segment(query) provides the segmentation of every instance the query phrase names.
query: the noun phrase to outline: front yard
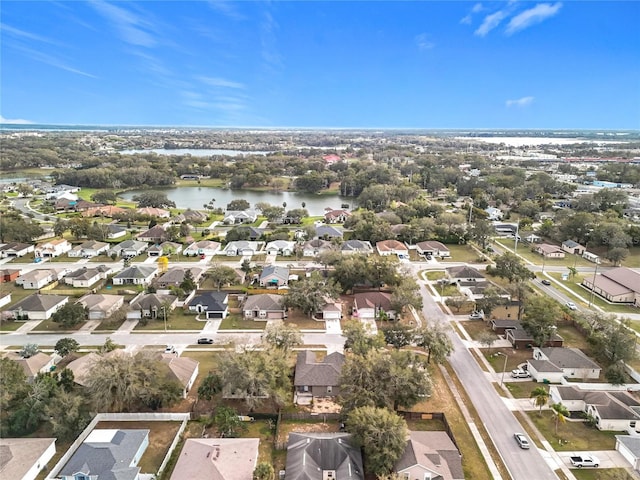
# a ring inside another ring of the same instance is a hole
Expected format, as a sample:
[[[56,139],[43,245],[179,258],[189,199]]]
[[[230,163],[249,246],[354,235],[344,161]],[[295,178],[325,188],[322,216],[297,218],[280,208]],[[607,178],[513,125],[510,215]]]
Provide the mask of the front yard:
[[[559,423],[556,435],[555,424],[556,426],[555,416],[551,410],[544,410],[540,413],[534,410],[526,413],[542,434],[556,451],[579,451],[602,450],[614,450],[616,441],[615,434],[625,434],[625,432],[619,432],[601,431],[593,427],[588,426],[585,422],[568,420],[563,423]]]

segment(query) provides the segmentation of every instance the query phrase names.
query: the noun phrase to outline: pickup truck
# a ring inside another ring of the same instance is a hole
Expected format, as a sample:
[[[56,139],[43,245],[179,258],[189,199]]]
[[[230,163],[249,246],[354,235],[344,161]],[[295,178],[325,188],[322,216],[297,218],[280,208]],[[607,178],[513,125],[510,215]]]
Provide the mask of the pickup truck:
[[[572,465],[578,468],[587,467],[598,467],[600,463],[598,457],[588,454],[583,454],[581,455],[574,455],[570,457],[570,461]]]

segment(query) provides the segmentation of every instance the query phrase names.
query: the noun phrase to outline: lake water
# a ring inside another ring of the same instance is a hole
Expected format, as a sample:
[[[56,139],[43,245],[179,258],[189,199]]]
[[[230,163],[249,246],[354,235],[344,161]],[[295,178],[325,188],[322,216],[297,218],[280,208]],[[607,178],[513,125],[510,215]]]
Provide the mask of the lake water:
[[[351,208],[355,208],[355,199],[342,197],[335,195],[315,195],[306,193],[292,192],[254,191],[224,189],[213,187],[168,187],[156,190],[166,194],[169,199],[176,203],[176,207],[184,209],[189,208],[196,210],[203,210],[203,204],[207,204],[210,200],[215,199],[214,207],[225,209],[227,204],[236,199],[245,199],[250,203],[252,208],[259,202],[265,202],[279,206],[286,202],[286,209],[302,208],[301,202],[305,202],[305,207],[311,216],[323,215],[327,207],[334,209],[340,209],[342,204],[349,204]],[[128,201],[145,190],[130,190],[119,195]]]
[[[187,148],[183,149],[139,149],[123,150],[118,153],[125,154],[134,154],[155,153],[159,155],[190,155],[196,157],[206,157],[218,155],[234,156],[255,155],[265,155],[273,152],[261,151],[245,151],[221,149],[190,149]]]

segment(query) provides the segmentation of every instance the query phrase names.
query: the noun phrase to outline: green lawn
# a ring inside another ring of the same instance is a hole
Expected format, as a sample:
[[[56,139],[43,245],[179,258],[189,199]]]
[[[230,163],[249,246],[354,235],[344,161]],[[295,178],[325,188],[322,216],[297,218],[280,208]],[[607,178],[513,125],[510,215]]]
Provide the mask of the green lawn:
[[[265,328],[267,322],[258,321],[250,320],[246,320],[238,316],[234,315],[230,315],[222,321],[220,325],[219,330],[261,330]]]
[[[577,480],[634,480],[634,477],[628,473],[625,469],[621,468],[605,469],[600,468],[596,469],[573,469],[572,472]]]
[[[446,277],[446,272],[444,271],[426,271],[425,273],[427,280],[432,281],[433,281],[439,280]]]
[[[545,267],[556,266],[575,267],[586,266],[594,267],[594,263],[588,261],[579,256],[571,254],[566,254],[565,258],[559,259],[546,259],[541,255],[531,251],[531,245],[523,242],[518,242],[517,253],[523,258],[538,266],[542,266],[544,261]],[[515,241],[506,239],[502,239],[493,241],[501,247],[513,251]]]
[[[476,250],[469,245],[446,245],[449,250],[452,257],[439,260],[444,263],[449,262],[483,263],[479,262],[480,256]]]
[[[15,331],[23,325],[25,324],[25,322],[21,322],[9,320],[10,321],[6,321],[0,322],[0,332],[11,332]]]
[[[601,431],[593,427],[589,427],[585,422],[571,422],[567,421],[558,425],[558,434],[555,433],[555,417],[550,410],[544,410],[540,414],[536,411],[528,412],[527,413],[538,429],[556,451],[577,451],[600,450],[615,450],[615,435],[623,432],[617,432]],[[561,446],[559,440],[563,441]]]
[[[201,331],[205,324],[205,321],[196,321],[194,313],[184,311],[181,309],[176,309],[167,316],[166,327],[167,331],[186,330]],[[160,317],[150,321],[145,325],[138,323],[134,329],[136,331],[141,331],[164,330],[165,326],[163,317],[161,315]]]

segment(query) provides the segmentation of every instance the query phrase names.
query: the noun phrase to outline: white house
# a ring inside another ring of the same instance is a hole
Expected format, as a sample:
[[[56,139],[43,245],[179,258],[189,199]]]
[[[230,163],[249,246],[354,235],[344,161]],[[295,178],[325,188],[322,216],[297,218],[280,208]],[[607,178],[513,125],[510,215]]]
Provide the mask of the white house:
[[[488,214],[487,219],[490,221],[498,221],[502,220],[503,216],[503,212],[499,209],[494,207],[487,207],[484,211]]]
[[[554,365],[562,370],[564,376],[568,378],[589,379],[599,379],[601,372],[601,367],[584,354],[581,350],[574,348],[554,347],[542,348],[534,347],[533,352],[533,359],[547,361]]]
[[[59,295],[50,295],[32,294],[6,310],[12,312],[13,317],[20,320],[48,320],[58,310],[64,306],[68,301],[68,297]]]
[[[295,246],[295,242],[293,242],[282,240],[278,240],[267,243],[265,250],[268,255],[278,255],[289,256],[293,255]]]
[[[124,270],[112,278],[113,285],[149,285],[158,271],[158,270],[155,266],[133,266]]]
[[[200,241],[191,243],[183,252],[183,255],[188,256],[196,256],[203,255],[210,256],[215,255],[220,253],[221,244],[217,242],[213,241],[205,240]]]
[[[249,210],[237,211],[227,211],[223,219],[223,223],[228,225],[231,224],[243,224],[252,223],[256,221],[258,217],[258,213],[254,210],[250,209]]]
[[[615,448],[630,464],[633,469],[640,472],[640,436],[630,435],[616,435],[616,443]]]
[[[396,240],[384,240],[376,243],[376,249],[378,253],[382,256],[397,255],[398,257],[402,257],[406,256],[408,259],[409,252],[408,247],[403,243]]]
[[[58,278],[56,271],[48,269],[39,269],[30,271],[19,276],[16,280],[16,285],[22,286],[25,289],[31,289],[38,290],[47,285],[57,280]]]
[[[416,244],[416,250],[419,255],[427,256],[428,255],[435,257],[445,258],[449,258],[451,256],[450,251],[445,245],[440,242],[436,241],[424,241]]]
[[[240,256],[253,255],[258,252],[259,248],[259,242],[247,241],[232,241],[227,244],[223,251],[228,256]]]
[[[36,245],[34,253],[36,257],[41,257],[46,258],[57,257],[69,251],[72,247],[70,243],[65,239],[55,239],[40,243]]]
[[[88,311],[88,316],[89,320],[102,320],[108,318],[120,308],[124,305],[124,296],[118,295],[88,294],[78,300],[78,303],[82,304]]]
[[[88,258],[97,256],[108,251],[110,246],[108,243],[91,240],[75,246],[68,251],[68,256],[74,258]]]
[[[5,479],[35,480],[39,474],[46,466],[56,453],[55,438],[0,438],[0,451],[5,452],[5,461],[2,465],[2,473]]]
[[[92,268],[87,268],[86,266],[67,274],[64,278],[64,283],[72,286],[75,288],[89,288],[100,280],[106,278],[111,269],[107,267],[103,266]]]

